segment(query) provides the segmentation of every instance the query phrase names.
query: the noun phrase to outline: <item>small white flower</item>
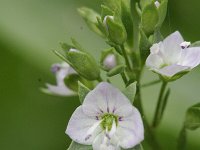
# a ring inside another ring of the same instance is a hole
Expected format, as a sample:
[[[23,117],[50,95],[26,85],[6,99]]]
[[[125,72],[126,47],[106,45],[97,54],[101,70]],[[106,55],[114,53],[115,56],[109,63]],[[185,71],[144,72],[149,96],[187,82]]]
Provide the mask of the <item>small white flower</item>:
[[[94,150],[120,150],[121,148],[126,149],[131,148],[135,146],[141,142],[144,138],[144,129],[141,116],[138,110],[134,107],[132,105],[126,96],[123,95],[120,90],[119,90],[108,83],[102,82],[93,90],[87,95],[82,105],[77,108],[73,114],[69,122],[66,130],[66,134],[68,134],[72,140],[78,143],[86,145],[92,145]]]
[[[62,96],[66,96],[75,95],[75,92],[70,89],[65,85],[64,80],[68,75],[73,74],[78,74],[66,63],[64,62],[60,64],[54,64],[51,69],[53,73],[54,73],[56,77],[57,85],[52,85],[47,83],[46,85],[47,87],[46,91],[49,93]]]
[[[104,67],[109,70],[114,69],[112,68],[116,67],[117,64],[116,57],[114,54],[110,54],[108,55],[107,55],[103,62]]]
[[[155,3],[154,3],[157,8],[159,8],[160,4],[160,2],[159,1],[155,1]]]
[[[181,77],[180,73],[184,73],[188,72],[195,67],[200,64],[200,47],[189,47],[190,43],[188,42],[184,42],[184,41],[181,35],[178,31],[176,31],[170,35],[163,41],[159,43],[154,44],[150,49],[151,52],[146,61],[146,65],[153,71],[159,74],[164,77],[171,78],[174,76],[179,74]]]

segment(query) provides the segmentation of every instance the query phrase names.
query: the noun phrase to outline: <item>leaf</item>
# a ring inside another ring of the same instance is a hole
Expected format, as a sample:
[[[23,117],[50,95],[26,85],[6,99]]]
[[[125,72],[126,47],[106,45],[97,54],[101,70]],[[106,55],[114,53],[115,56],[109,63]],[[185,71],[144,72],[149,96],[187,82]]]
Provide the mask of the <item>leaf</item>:
[[[157,24],[159,20],[159,17],[157,8],[154,3],[154,2],[151,3],[145,6],[144,10],[142,12],[142,22],[141,20],[142,27],[146,34],[149,35],[153,33]]]
[[[93,150],[92,146],[84,145],[77,143],[73,141],[72,142],[67,150]]]
[[[185,121],[185,128],[192,130],[194,130],[200,127],[200,103],[197,104],[191,107],[187,110]]]
[[[192,42],[191,47],[200,47],[200,41],[197,41],[193,43]]]
[[[134,101],[135,96],[136,92],[137,87],[136,89],[137,82],[134,82],[131,84],[123,90],[123,92],[131,102],[132,104]]]
[[[78,91],[79,99],[81,103],[82,104],[86,96],[90,91],[90,89],[88,88],[80,82],[78,82]]]

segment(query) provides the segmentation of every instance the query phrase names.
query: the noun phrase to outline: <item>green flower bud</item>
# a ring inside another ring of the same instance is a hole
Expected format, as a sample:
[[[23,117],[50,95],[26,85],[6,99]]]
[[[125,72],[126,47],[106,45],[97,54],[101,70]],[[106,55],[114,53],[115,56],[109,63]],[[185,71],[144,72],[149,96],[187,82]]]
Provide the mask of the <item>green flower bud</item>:
[[[121,22],[115,20],[113,16],[105,16],[103,22],[104,25],[108,33],[108,36],[109,40],[119,45],[120,45],[124,44],[125,40],[126,42],[127,36],[126,30],[122,23],[119,23]]]
[[[99,67],[96,62],[94,58],[89,54],[83,51],[80,51],[76,49],[70,49],[67,53],[67,59],[70,63],[74,69],[75,70],[83,77],[89,80],[95,80],[99,79],[100,74],[100,70]]]
[[[157,25],[159,21],[159,17],[158,10],[155,4],[153,3],[155,2],[150,2],[152,3],[147,4],[144,8],[142,12],[141,20],[141,24],[143,31],[144,29],[145,34],[149,36],[150,35],[153,33],[156,28]]]
[[[78,11],[81,16],[85,21],[89,28],[94,32],[103,37],[104,37],[104,35],[101,31],[98,26],[97,17],[101,17],[100,16],[98,13],[91,9],[86,7],[81,7],[83,8],[79,8]]]

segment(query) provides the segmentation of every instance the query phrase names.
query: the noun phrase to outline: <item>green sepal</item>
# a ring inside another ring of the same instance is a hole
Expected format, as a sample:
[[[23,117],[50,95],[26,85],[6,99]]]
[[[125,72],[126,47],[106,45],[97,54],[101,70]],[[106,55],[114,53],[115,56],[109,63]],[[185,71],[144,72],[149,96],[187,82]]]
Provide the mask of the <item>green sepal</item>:
[[[68,149],[66,150],[93,150],[92,146],[84,145],[77,143],[73,141],[72,141]]]
[[[71,41],[75,49],[82,51],[84,51],[84,49],[79,42],[75,41],[77,40],[73,38],[71,38]]]
[[[78,81],[82,79],[81,78],[78,74],[71,74],[67,76],[66,77],[64,80],[66,86],[70,89],[77,92],[78,90]]]
[[[140,38],[139,42],[140,54],[142,62],[142,64],[144,64],[146,60],[147,57],[149,56],[150,52],[151,43],[150,42],[145,34],[141,28],[140,31]]]
[[[200,41],[197,41],[193,43],[192,42],[191,47],[200,47]]]
[[[199,103],[195,105],[194,105],[188,109],[186,115],[185,119],[185,123],[183,124],[185,124],[185,128],[192,130],[194,130],[200,127],[200,103]]]
[[[133,25],[133,19],[131,13],[130,2],[131,4],[130,0],[122,0],[121,3],[121,19],[123,24],[125,28],[127,33],[128,33],[127,36],[127,42],[130,47],[134,46],[133,45],[133,36],[134,35],[133,31],[134,33],[133,28],[134,28]]]
[[[157,74],[159,74],[161,80],[165,81],[165,82],[171,82],[174,81],[182,77],[183,76],[188,73],[190,70],[185,70],[178,73],[171,77],[168,77],[168,76],[164,76],[158,73]],[[155,72],[156,73],[156,72]]]
[[[116,21],[108,17],[106,20],[106,24],[108,33],[108,36],[109,40],[119,45],[125,44],[123,43],[125,42],[127,38],[127,34],[125,28],[122,23]]]
[[[140,9],[138,2],[137,4],[137,1],[135,5],[136,11],[138,14],[140,18],[142,14],[142,12],[141,7]]]
[[[114,14],[114,12],[108,7],[104,5],[101,5],[101,16],[102,22],[106,16],[113,16]]]
[[[67,59],[70,63],[73,68],[74,69],[83,77],[86,79],[91,80],[97,80],[99,78],[100,74],[100,69],[94,58],[89,54],[85,52],[77,50],[72,50],[74,51],[69,51],[67,54]]]
[[[136,92],[137,88],[136,89],[137,82],[134,82],[132,83],[126,87],[123,91],[123,92],[125,95],[130,101],[132,104],[134,101]]]
[[[97,12],[92,9],[86,7],[82,7],[78,9],[78,11],[80,15],[85,21],[89,28],[94,32],[103,37],[104,37],[104,35],[101,31],[98,26],[97,17],[101,17],[100,16]]]
[[[78,91],[79,99],[81,103],[82,104],[86,96],[91,90],[82,83],[80,82],[78,82]]]
[[[152,3],[152,0],[140,0],[140,6],[142,10],[146,7],[144,6],[150,5],[148,4]]]
[[[124,72],[126,66],[124,65],[119,65],[117,66],[111,70],[107,73],[107,76],[112,77],[110,76],[114,76],[123,72]]]
[[[60,42],[60,45],[63,51],[66,52],[70,50],[72,47],[73,49],[73,46],[69,44],[64,42]]]
[[[159,20],[157,26],[160,27],[161,27],[161,26],[163,23],[166,17],[167,12],[168,0],[161,0],[160,6],[158,8]]]
[[[105,26],[102,21],[101,17],[97,17],[98,26],[102,33],[107,37],[108,35],[108,33],[105,27]]]
[[[142,29],[144,30],[145,34],[149,36],[150,35],[154,32],[155,29],[157,24],[158,24],[159,18],[158,10],[154,3],[155,2],[152,2],[150,3],[144,7],[144,10],[142,12],[141,21]]]
[[[155,43],[159,43],[161,40],[162,42],[164,38],[163,37],[159,29],[156,29],[154,33],[153,38],[152,44]]]
[[[121,6],[120,8],[121,4],[121,0],[102,0],[102,4],[106,6],[112,10],[116,12],[116,10],[119,14],[120,10]]]

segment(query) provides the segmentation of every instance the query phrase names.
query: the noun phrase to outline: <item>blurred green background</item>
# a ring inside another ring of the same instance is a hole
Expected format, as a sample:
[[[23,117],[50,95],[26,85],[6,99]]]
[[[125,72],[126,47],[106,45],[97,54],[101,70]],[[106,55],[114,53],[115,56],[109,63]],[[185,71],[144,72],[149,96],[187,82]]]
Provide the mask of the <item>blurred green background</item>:
[[[86,49],[98,58],[101,50],[108,47],[102,39],[88,29],[83,21],[76,11],[78,7],[83,6],[91,7],[99,11],[100,9],[100,0],[0,0],[0,150],[65,150],[71,140],[64,133],[68,121],[73,111],[79,104],[77,97],[64,98],[48,96],[40,92],[39,88],[44,86],[46,82],[54,83],[54,77],[49,70],[51,64],[60,61],[52,52],[53,49],[59,49],[59,41],[69,41],[70,37],[75,37]],[[159,140],[166,150],[175,149],[177,137],[182,125],[184,118],[184,113],[188,107],[200,101],[200,68],[196,68],[189,74],[174,83],[171,83],[172,93],[162,122],[157,132]],[[184,35],[185,39],[192,42],[200,39],[200,22],[199,18],[200,10],[200,0],[169,0],[169,12],[163,30],[164,36],[173,31],[178,30]],[[159,85],[150,88],[146,88],[142,91],[143,95],[145,111],[150,121],[154,111]],[[200,130],[192,131],[188,132],[188,150],[200,150]],[[143,82],[150,81],[158,77],[153,73],[146,71],[143,77]]]

